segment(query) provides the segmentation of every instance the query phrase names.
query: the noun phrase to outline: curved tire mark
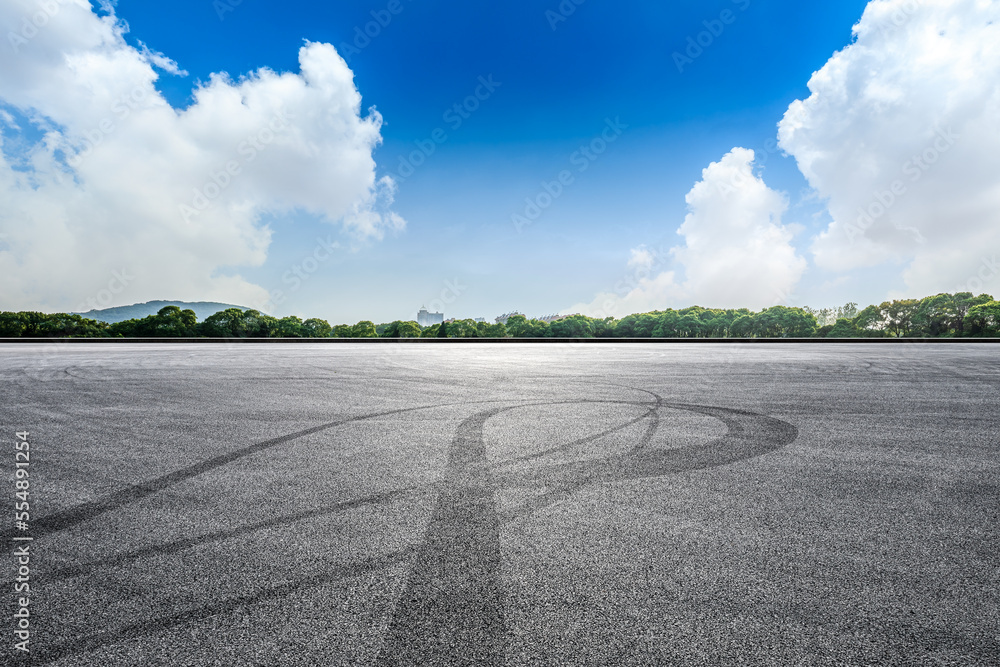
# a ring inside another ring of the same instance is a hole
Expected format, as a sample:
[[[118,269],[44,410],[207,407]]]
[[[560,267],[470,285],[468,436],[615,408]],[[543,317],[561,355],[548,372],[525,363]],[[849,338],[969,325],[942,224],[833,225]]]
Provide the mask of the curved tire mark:
[[[140,484],[133,485],[102,497],[41,518],[32,523],[33,538],[37,539],[44,536],[62,531],[111,511],[139,501],[177,484],[210,471],[294,440],[339,426],[372,419],[417,411],[465,404],[460,402],[436,405],[404,408],[352,417],[324,424],[261,442],[205,460]],[[0,533],[0,539],[6,540],[18,534],[14,529]]]
[[[474,414],[462,422],[452,443],[445,480],[429,486],[441,492],[423,545],[371,560],[342,566],[327,575],[295,581],[251,595],[134,624],[115,631],[64,642],[42,653],[38,658],[49,661],[133,637],[148,635],[212,616],[233,607],[286,595],[327,582],[385,566],[415,554],[407,588],[396,610],[378,663],[384,665],[446,662],[491,665],[504,663],[506,648],[506,623],[499,575],[501,564],[499,529],[502,518],[497,511],[494,488],[535,484],[559,487],[533,502],[520,516],[542,509],[590,483],[626,481],[726,465],[774,451],[795,440],[798,430],[789,423],[752,412],[717,407],[664,402],[659,396],[655,402],[618,400],[549,401],[494,408]],[[624,404],[649,408],[646,413],[601,433],[515,460],[530,460],[590,442],[649,418],[651,423],[633,450],[605,458],[546,466],[532,473],[498,473],[487,464],[483,432],[486,422],[496,415],[524,407],[581,404],[585,403]],[[187,479],[291,440],[349,423],[403,413],[463,404],[451,403],[373,413],[332,422],[246,447],[202,462],[35,522],[40,534],[51,534],[141,499]],[[659,411],[663,407],[700,413],[722,420],[728,433],[712,443],[673,450],[658,450],[647,447],[659,425]],[[121,555],[124,560],[190,548],[205,536]],[[323,511],[376,501],[377,496],[343,503]],[[314,510],[284,518],[296,521],[321,512]],[[67,577],[82,573],[76,567],[58,573]],[[253,525],[240,533],[260,528]]]
[[[501,564],[498,515],[490,473],[487,467],[483,430],[487,420],[514,407],[501,407],[477,413],[462,422],[452,442],[445,478],[447,485],[440,494],[422,545],[418,549],[406,588],[393,616],[377,665],[500,665],[505,662],[506,624],[502,589],[499,581]]]
[[[531,513],[589,483],[631,480],[724,465],[758,456],[785,446],[797,438],[797,429],[784,421],[746,411],[708,406],[666,403],[657,395],[655,407],[642,418],[651,418],[651,424],[633,451],[600,459],[544,467],[535,474],[521,475],[513,473],[497,479],[487,465],[484,429],[489,418],[527,406],[523,405],[496,408],[478,413],[462,422],[452,443],[444,482],[449,485],[442,490],[422,544],[415,555],[409,581],[394,613],[378,665],[453,664],[499,665],[505,663],[507,638],[505,608],[499,576],[502,565],[499,534],[501,520],[494,495],[496,486],[529,482],[561,487],[526,506]],[[727,425],[727,435],[711,443],[674,450],[658,450],[648,447],[658,427],[660,407],[692,411],[718,418]]]
[[[530,473],[508,475],[503,481],[508,484],[536,483],[545,485],[570,484],[584,478],[599,482],[611,482],[641,479],[727,465],[759,456],[787,446],[798,437],[798,429],[787,422],[761,414],[735,409],[679,403],[663,403],[662,407],[699,413],[719,419],[728,427],[726,436],[704,445],[694,445],[674,450],[656,450],[641,445],[631,451],[599,459],[578,461],[544,467]],[[647,432],[647,438],[651,438],[652,433]]]
[[[221,599],[212,604],[171,614],[156,617],[128,625],[77,637],[39,650],[32,649],[32,664],[47,664],[68,656],[99,649],[104,646],[122,644],[139,637],[156,635],[175,628],[222,614],[231,613],[237,609],[270,600],[283,600],[298,592],[387,568],[399,562],[404,562],[413,548],[407,548],[392,553],[338,566],[334,569],[321,575],[285,583],[247,595]]]

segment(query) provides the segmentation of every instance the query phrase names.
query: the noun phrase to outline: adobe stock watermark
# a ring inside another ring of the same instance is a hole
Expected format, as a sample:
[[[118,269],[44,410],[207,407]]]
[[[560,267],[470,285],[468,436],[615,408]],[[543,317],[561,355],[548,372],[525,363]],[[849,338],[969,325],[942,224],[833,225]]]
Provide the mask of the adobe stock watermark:
[[[845,225],[845,232],[852,244],[858,236],[863,236],[865,231],[870,228],[881,218],[886,215],[895,204],[909,192],[906,180],[900,178],[893,181],[888,187],[875,191],[871,203],[858,209],[855,222]],[[936,136],[932,144],[921,153],[913,156],[902,165],[901,172],[911,183],[917,183],[957,142],[960,137],[950,127],[946,130],[939,127],[934,130]]]
[[[236,8],[242,4],[244,0],[213,0],[213,7],[220,21],[224,21],[227,14],[234,12]]]
[[[632,253],[634,259],[637,252],[641,253],[643,260],[637,263],[630,261],[628,266],[635,266],[634,270],[615,283],[612,289],[612,294],[602,302],[592,316],[598,319],[604,319],[613,315],[620,300],[625,298],[634,290],[658,274],[670,264],[672,253],[672,247],[666,242],[662,242],[655,249],[644,245]]]
[[[14,53],[20,55],[21,48],[25,46],[43,30],[60,11],[65,4],[72,0],[43,0],[37,4],[39,9],[32,14],[24,16],[19,31],[12,30],[8,32],[8,40]]]
[[[491,75],[478,77],[478,84],[472,94],[448,108],[442,115],[442,119],[453,132],[458,131],[463,125],[502,85]],[[432,131],[427,138],[414,141],[415,149],[405,156],[400,156],[397,170],[393,177],[397,183],[401,183],[414,174],[438,148],[449,140],[449,135],[444,127],[438,127]]]
[[[115,296],[122,293],[135,279],[135,276],[129,274],[127,269],[124,268],[118,271],[112,271],[112,277],[108,282],[106,288],[101,289],[94,294],[78,304],[76,312],[85,312],[109,307],[113,301]]]
[[[446,280],[438,298],[430,301],[427,307],[430,312],[445,313],[445,306],[453,304],[468,290],[468,286],[461,284],[458,278],[450,280]]]
[[[279,134],[290,127],[289,114],[283,110],[277,112],[263,128],[256,133],[249,136],[236,147],[236,158],[229,160],[225,164],[210,172],[208,180],[200,187],[196,187],[189,204],[179,204],[179,212],[183,220],[189,224],[194,217],[207,210],[211,205],[234,181],[241,174],[245,166],[255,161],[266,148],[273,143]]]
[[[405,6],[402,0],[390,0],[383,9],[371,11],[372,20],[362,25],[355,26],[353,33],[353,39],[349,42],[341,42],[338,51],[342,58],[349,64],[354,56],[358,55],[380,36],[385,29],[389,27],[393,20],[405,10]],[[408,4],[414,0],[407,0]]]
[[[705,53],[707,49],[711,48],[719,37],[725,32],[726,28],[736,22],[739,14],[732,9],[727,8],[721,11],[717,18],[703,21],[704,30],[699,32],[695,35],[688,36],[686,47],[683,52],[673,51],[672,58],[679,73],[683,74],[685,68],[692,64]],[[752,0],[730,0],[740,12],[745,12],[751,5]]]
[[[895,8],[892,13],[882,18],[876,25],[878,31],[884,35],[893,33],[903,28],[924,4],[926,0],[909,0],[907,3]]]
[[[332,258],[336,250],[342,247],[329,233],[326,238],[318,237],[312,250],[289,267],[282,275],[282,284],[286,286],[286,290],[280,289],[272,290],[269,294],[268,301],[255,308],[264,313],[274,312],[275,307],[284,303],[289,295],[296,292],[319,271],[320,267]]]
[[[151,97],[149,87],[138,86],[130,92],[122,96],[113,103],[110,109],[112,116],[106,117],[94,128],[84,133],[82,145],[74,154],[67,156],[66,163],[74,169],[78,167],[111,135],[118,129],[125,120]]]
[[[998,263],[996,253],[989,257],[983,257],[979,266],[964,284],[958,285],[955,289],[955,293],[970,292],[975,295],[980,294],[983,289],[1000,275],[1000,263]]]
[[[776,287],[772,285],[770,290],[773,297],[771,304],[772,307],[777,306],[791,306],[791,304],[797,301],[796,294],[792,291],[788,290],[783,287]]]
[[[552,31],[556,31],[560,24],[566,22],[576,11],[578,7],[584,4],[587,0],[562,0],[555,10],[550,9],[546,11],[544,15],[550,26]]]
[[[741,187],[757,181],[759,177],[752,169],[763,167],[768,161],[770,156],[778,152],[780,148],[777,139],[771,138],[764,142],[762,147],[753,149],[754,159],[749,173],[738,171],[728,180],[717,180],[714,184],[716,192],[724,199],[738,191]]]
[[[561,170],[552,181],[542,181],[536,195],[525,198],[525,207],[520,214],[516,213],[511,216],[512,223],[517,232],[521,233],[523,228],[536,222],[545,211],[575,183],[576,175],[586,172],[594,162],[607,151],[611,144],[615,143],[629,126],[621,122],[620,117],[614,119],[606,118],[603,130],[588,143],[581,146],[569,156],[570,165],[574,167],[576,171],[568,169]]]

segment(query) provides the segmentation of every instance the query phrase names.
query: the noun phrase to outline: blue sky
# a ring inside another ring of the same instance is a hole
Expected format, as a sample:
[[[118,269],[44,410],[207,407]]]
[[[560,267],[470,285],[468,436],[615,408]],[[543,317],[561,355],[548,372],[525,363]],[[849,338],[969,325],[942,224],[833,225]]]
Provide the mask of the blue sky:
[[[329,42],[346,52],[365,106],[375,106],[386,120],[383,146],[375,153],[381,171],[397,174],[400,161],[441,126],[449,137],[399,189],[396,209],[409,222],[405,232],[343,257],[311,278],[302,298],[312,311],[330,314],[321,301],[348,288],[358,293],[333,298],[351,303],[347,319],[368,314],[379,321],[403,318],[421,304],[439,301],[448,281],[466,289],[446,314],[487,318],[515,309],[537,316],[559,311],[619,282],[632,246],[671,240],[685,213],[684,196],[704,168],[734,146],[762,147],[775,138],[777,122],[790,102],[807,94],[806,81],[836,50],[846,45],[866,3],[735,2],[586,2],[553,29],[545,11],[559,11],[559,2],[528,2],[486,6],[477,3],[404,1],[400,12],[356,55],[341,47],[366,44],[356,36],[388,2],[311,3],[303,7],[246,1],[221,15],[205,0],[164,4],[122,0],[117,13],[130,24],[129,41],[140,40],[175,59],[191,76],[160,79],[172,105],[187,106],[193,84],[220,70],[235,76],[263,67],[295,71],[302,40]],[[551,180],[577,148],[602,129],[606,117],[621,118],[628,132],[533,225],[517,234],[511,220],[544,179]],[[327,229],[306,218],[278,228],[269,263],[250,277],[282,288],[272,270],[286,268]],[[671,58],[727,8],[740,16],[682,74]],[[479,77],[491,75],[503,85],[454,132],[442,115],[475,91]],[[775,185],[795,193],[807,186],[788,159],[775,152],[765,166]]]
[[[787,257],[772,286],[758,289],[748,306],[788,305],[836,306],[849,300],[868,303],[925,287],[911,276],[917,250],[895,248],[862,260],[830,260],[834,253],[813,244],[834,226],[839,184],[814,172],[809,181],[786,149],[807,160],[824,140],[835,146],[843,137],[791,137],[778,148],[778,125],[794,101],[810,98],[809,78],[856,38],[851,33],[869,4],[866,0],[814,3],[773,0],[581,2],[549,0],[489,5],[427,0],[282,4],[257,0],[180,0],[170,3],[120,0],[114,8],[93,6],[98,15],[116,14],[122,41],[135,52],[160,54],[169,64],[153,60],[156,89],[179,116],[199,105],[194,93],[217,73],[226,73],[233,86],[262,69],[298,74],[301,50],[306,43],[330,44],[345,58],[361,101],[360,118],[372,107],[381,115],[380,144],[372,145],[373,179],[390,176],[396,181],[390,210],[406,222],[363,235],[282,193],[279,205],[260,205],[249,224],[271,231],[267,243],[206,268],[206,281],[232,277],[280,295],[264,304],[274,313],[324,317],[333,322],[409,319],[422,304],[444,305],[447,316],[490,318],[513,309],[532,315],[588,309],[593,314],[620,314],[629,307],[738,306],[742,291],[727,292],[718,271],[697,284],[703,253],[677,232],[687,216],[707,234],[726,234],[725,221],[707,220],[685,200],[710,164],[751,174],[761,184],[746,194],[746,207],[772,191],[785,198],[785,210],[761,207],[762,219],[787,237],[772,257]],[[198,292],[198,286],[137,280],[135,287],[114,294],[115,301],[226,296],[225,287]],[[527,226],[515,224],[528,206],[565,170],[573,179]],[[334,239],[340,246],[301,279],[292,277],[320,239]],[[0,88],[5,107],[14,119],[47,113],[22,101]],[[603,154],[582,158],[578,150],[600,137],[610,120],[617,129]],[[6,133],[6,150],[31,134],[31,120]],[[724,157],[740,146],[757,151],[754,164]],[[626,292],[660,275],[659,289],[647,285],[637,297]],[[421,163],[411,174],[400,166],[414,154]],[[616,306],[596,306],[600,295],[614,294]],[[53,305],[59,300],[50,293],[32,297]],[[42,50],[40,36],[21,50]],[[448,110],[469,101],[464,117]],[[722,245],[711,251],[716,258],[732,250]],[[101,294],[102,273],[89,294]],[[250,293],[233,288],[232,300]],[[736,270],[731,282],[748,282]]]

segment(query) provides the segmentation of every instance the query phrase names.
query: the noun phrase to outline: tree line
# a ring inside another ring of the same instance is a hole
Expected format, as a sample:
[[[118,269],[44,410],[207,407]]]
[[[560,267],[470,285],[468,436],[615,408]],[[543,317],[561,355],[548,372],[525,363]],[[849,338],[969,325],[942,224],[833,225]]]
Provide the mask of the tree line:
[[[1000,303],[987,294],[937,294],[923,299],[892,300],[858,310],[857,304],[850,303],[840,308],[816,311],[809,308],[775,306],[756,312],[746,309],[712,309],[697,306],[629,315],[620,319],[574,315],[551,323],[515,314],[504,323],[493,324],[466,319],[421,328],[415,321],[397,321],[377,325],[370,321],[331,326],[326,320],[311,318],[306,320],[293,316],[278,319],[255,310],[225,309],[199,322],[194,311],[168,305],[154,315],[110,324],[82,317],[78,314],[26,312],[0,312],[0,338],[82,337],[87,338],[373,338],[838,338],[947,338],[1000,337]]]

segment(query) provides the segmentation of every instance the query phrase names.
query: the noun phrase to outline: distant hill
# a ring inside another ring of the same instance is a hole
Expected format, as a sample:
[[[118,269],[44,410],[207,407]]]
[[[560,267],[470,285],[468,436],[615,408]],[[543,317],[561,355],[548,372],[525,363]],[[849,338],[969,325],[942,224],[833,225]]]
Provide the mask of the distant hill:
[[[182,310],[189,309],[195,312],[199,321],[203,321],[208,317],[217,312],[230,308],[237,308],[241,310],[248,310],[244,307],[228,304],[209,302],[155,301],[145,303],[90,311],[83,313],[76,313],[87,318],[111,324],[132,319],[139,319],[155,314],[165,306],[179,306]]]

